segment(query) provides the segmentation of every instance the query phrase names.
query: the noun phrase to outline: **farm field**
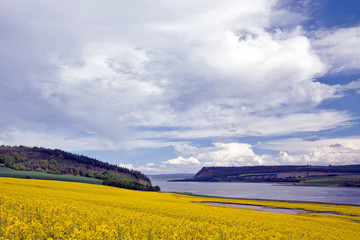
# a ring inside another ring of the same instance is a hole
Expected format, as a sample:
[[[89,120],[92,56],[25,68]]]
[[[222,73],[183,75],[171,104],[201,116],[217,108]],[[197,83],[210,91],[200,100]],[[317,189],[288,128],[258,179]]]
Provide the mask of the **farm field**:
[[[78,176],[66,175],[59,175],[40,172],[32,171],[23,171],[10,169],[4,166],[0,166],[0,177],[1,177],[24,178],[29,177],[33,179],[52,180],[60,181],[77,182],[95,184],[102,184],[102,180],[91,178]]]
[[[134,191],[99,185],[68,182],[28,179],[21,179],[0,177],[0,239],[360,239],[359,233],[360,223],[360,206],[353,206],[297,203],[199,197],[169,193],[148,192]],[[249,209],[225,207],[206,204],[202,202],[230,203],[277,208],[299,209],[303,210],[298,214],[285,214],[260,211]]]
[[[310,178],[312,177],[307,178],[306,180],[296,184],[296,185],[301,186],[332,186],[353,187],[360,187],[360,175],[345,175],[341,176],[323,177],[316,177]]]

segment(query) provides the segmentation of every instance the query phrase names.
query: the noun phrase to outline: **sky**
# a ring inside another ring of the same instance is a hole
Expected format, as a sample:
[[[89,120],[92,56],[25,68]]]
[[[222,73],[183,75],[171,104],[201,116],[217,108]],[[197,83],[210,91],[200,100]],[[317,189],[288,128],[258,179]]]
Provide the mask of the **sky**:
[[[360,164],[360,0],[251,0],[175,0],[171,1],[149,0],[126,1],[122,0],[97,1],[93,0],[63,1],[28,0],[12,1],[0,0],[0,144],[34,146],[61,149],[141,171],[147,174],[182,173],[195,173],[205,166],[241,166],[294,164],[325,165]]]

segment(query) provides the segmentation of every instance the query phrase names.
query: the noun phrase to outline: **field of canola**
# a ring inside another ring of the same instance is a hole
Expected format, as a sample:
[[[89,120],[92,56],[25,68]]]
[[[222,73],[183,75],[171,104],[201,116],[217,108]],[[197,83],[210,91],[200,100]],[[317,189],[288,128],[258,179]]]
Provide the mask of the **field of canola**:
[[[0,239],[208,239],[348,239],[360,239],[360,207],[313,204],[308,204],[262,201],[242,200],[196,197],[167,193],[144,192],[134,191],[98,185],[80,183],[27,179],[0,178]],[[324,215],[306,213],[295,215],[261,212],[247,209],[228,208],[203,204],[203,202],[227,202],[309,210],[314,211],[338,213],[334,215]]]

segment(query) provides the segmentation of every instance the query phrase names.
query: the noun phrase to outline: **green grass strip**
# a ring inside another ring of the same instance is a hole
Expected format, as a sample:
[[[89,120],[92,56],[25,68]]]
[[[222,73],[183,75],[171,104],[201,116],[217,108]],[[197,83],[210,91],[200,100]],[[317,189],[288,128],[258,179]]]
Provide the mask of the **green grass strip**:
[[[102,184],[102,180],[92,178],[77,176],[65,175],[61,175],[51,174],[33,171],[25,171],[15,170],[7,168],[4,166],[0,166],[0,177],[24,178],[30,177],[31,179],[52,180],[62,181],[73,182],[88,183],[93,184],[97,184],[101,185]]]

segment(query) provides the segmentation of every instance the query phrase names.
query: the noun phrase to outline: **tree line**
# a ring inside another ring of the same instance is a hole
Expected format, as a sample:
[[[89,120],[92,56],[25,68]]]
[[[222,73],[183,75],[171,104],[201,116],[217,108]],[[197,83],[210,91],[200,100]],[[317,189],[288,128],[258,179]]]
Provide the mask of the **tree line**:
[[[124,188],[140,190],[151,190],[151,182],[148,177],[139,171],[129,169],[104,162],[82,155],[78,155],[58,149],[50,149],[39,147],[13,146],[6,146],[2,145],[0,148],[0,163],[11,169],[27,171],[35,171],[61,175],[83,176],[103,180],[103,184],[114,186],[128,186]],[[121,184],[115,184],[115,182],[121,182]]]

